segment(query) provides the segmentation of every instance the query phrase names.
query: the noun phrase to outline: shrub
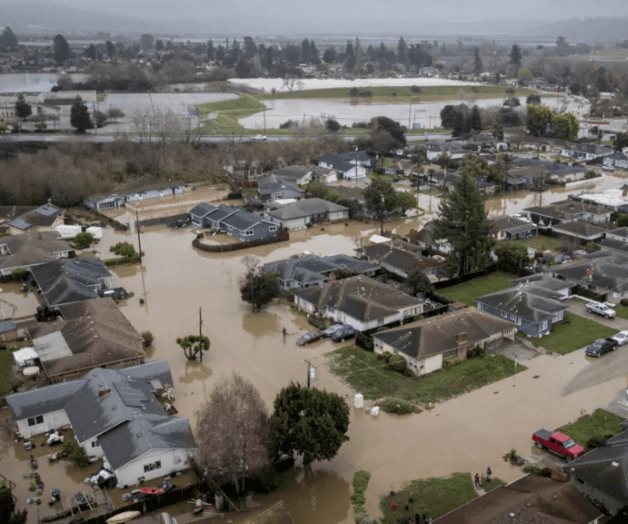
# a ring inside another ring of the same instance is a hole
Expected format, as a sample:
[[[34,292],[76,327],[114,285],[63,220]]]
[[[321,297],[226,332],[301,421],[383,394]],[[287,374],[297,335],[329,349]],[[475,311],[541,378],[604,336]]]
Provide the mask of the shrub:
[[[18,281],[26,281],[29,275],[29,271],[25,269],[21,268],[12,271],[11,276],[10,274],[11,280]]]
[[[486,355],[486,351],[482,348],[476,346],[476,347],[467,351],[467,358],[470,358],[483,357]]]
[[[422,411],[417,405],[410,401],[404,399],[393,397],[387,397],[377,403],[384,412],[400,415],[419,413]]]
[[[606,444],[607,438],[605,437],[598,436],[594,436],[589,439],[586,443],[586,449],[588,450],[604,446]]]
[[[396,355],[389,352],[385,352],[378,355],[377,359],[381,360],[387,364],[386,368],[390,370],[400,372],[398,373],[403,373],[406,367],[406,362],[404,358],[399,355]]]
[[[620,302],[620,305],[625,307],[628,306],[628,298],[622,298]]]
[[[360,513],[364,511],[365,498],[364,493],[368,486],[370,479],[370,473],[363,470],[359,470],[354,475],[352,483],[353,487],[353,493],[350,497],[356,513]]]
[[[90,463],[89,458],[81,446],[73,439],[68,439],[63,442],[63,450],[68,458],[73,464],[75,467],[82,468],[87,467]]]
[[[93,234],[86,232],[81,232],[75,236],[72,242],[73,247],[77,249],[85,249],[89,248],[92,244],[94,240]]]
[[[154,339],[154,337],[151,331],[142,331],[141,335],[143,339],[143,344],[145,348],[151,347],[153,343]]]
[[[119,242],[110,248],[110,252],[111,252],[121,257],[126,258],[130,258],[136,255],[137,253],[134,246],[128,242]]]
[[[358,332],[355,338],[355,342],[357,346],[372,352],[374,349],[374,345],[372,337],[362,332]]]
[[[241,199],[243,195],[242,192],[243,191],[232,191],[227,195],[226,199],[229,200]]]
[[[586,243],[584,247],[585,251],[589,252],[589,253],[598,251],[601,249],[600,245],[593,241],[590,241]]]
[[[585,178],[588,179],[590,179],[598,177],[598,176],[594,171],[590,170],[588,170],[585,174]]]

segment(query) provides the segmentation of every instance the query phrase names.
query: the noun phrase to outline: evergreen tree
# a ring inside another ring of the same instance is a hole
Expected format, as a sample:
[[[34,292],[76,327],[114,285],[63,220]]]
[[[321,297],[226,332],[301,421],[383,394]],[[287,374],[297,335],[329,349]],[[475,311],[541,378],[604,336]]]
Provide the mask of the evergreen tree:
[[[18,48],[18,40],[15,34],[10,27],[6,26],[0,36],[0,50],[12,50]]]
[[[397,62],[402,63],[400,64],[408,65],[408,47],[403,37],[400,37],[397,48]]]
[[[354,47],[352,41],[347,41],[345,52],[345,70],[352,72],[356,67],[357,62],[356,61],[356,56]]]
[[[480,111],[477,105],[474,105],[471,110],[469,118],[469,125],[471,130],[478,132],[483,129],[482,120]]]
[[[18,119],[22,120],[22,121],[29,117],[32,113],[32,108],[30,104],[25,100],[24,94],[19,94],[17,99],[15,103],[15,113]]]
[[[349,440],[347,433],[349,425],[349,409],[344,399],[337,394],[322,390],[306,388],[298,384],[292,383],[280,391],[274,402],[274,411],[270,419],[272,447],[276,456],[283,454],[291,456],[302,455],[304,464],[309,464],[315,460],[331,460],[337,453],[343,443]]]
[[[484,199],[474,180],[466,171],[462,170],[460,179],[452,192],[448,193],[442,201],[439,208],[439,217],[436,222],[436,231],[437,237],[447,239],[452,246],[452,250],[447,259],[449,274],[460,276],[484,267],[488,264],[493,241],[490,235],[490,225],[484,206]]]
[[[84,133],[87,129],[91,129],[92,125],[88,108],[82,100],[80,96],[77,96],[71,108],[70,117],[70,123],[72,127],[76,129],[77,133]]]
[[[85,50],[84,52],[84,56],[92,60],[96,60],[98,55],[97,50],[94,44],[90,44]]]
[[[476,75],[481,73],[483,68],[483,65],[479,49],[476,45],[474,53],[474,64],[473,71]]]
[[[215,58],[215,50],[213,42],[210,38],[207,44],[207,57],[209,61],[213,61]]]
[[[69,45],[67,41],[63,35],[57,34],[53,39],[53,56],[55,61],[59,64],[63,64],[69,59],[71,54]]]
[[[114,57],[116,53],[116,50],[114,45],[111,41],[107,40],[105,43],[106,54],[110,59]]]
[[[513,68],[515,73],[514,76],[516,76],[522,64],[522,54],[520,46],[516,43],[511,47],[510,58],[510,63]]]

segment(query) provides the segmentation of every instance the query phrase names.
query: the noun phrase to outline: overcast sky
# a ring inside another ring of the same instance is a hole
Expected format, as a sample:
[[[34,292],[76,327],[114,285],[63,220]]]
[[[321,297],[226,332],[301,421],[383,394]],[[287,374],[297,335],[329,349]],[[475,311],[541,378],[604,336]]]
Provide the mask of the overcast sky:
[[[245,19],[258,16],[283,22],[289,19],[309,20],[313,23],[325,22],[331,18],[344,17],[349,25],[352,18],[362,19],[369,18],[373,27],[377,27],[379,18],[389,18],[401,20],[409,18],[419,19],[430,18],[441,21],[454,20],[458,21],[512,18],[531,20],[563,19],[576,17],[628,15],[628,0],[469,0],[398,0],[391,2],[376,0],[140,0],[51,0],[55,3],[115,13],[126,13],[130,15],[155,18],[178,17],[184,14],[211,17]]]
[[[159,23],[146,23],[147,28],[168,27],[174,32],[220,31],[226,34],[258,34],[266,32],[311,34],[332,33],[362,34],[380,32],[414,34],[448,31],[455,32],[474,25],[497,33],[501,31],[512,33],[518,29],[517,20],[522,25],[585,17],[609,17],[628,16],[628,0],[398,0],[392,1],[370,0],[50,0],[0,0],[0,16],[3,10],[2,5],[16,5],[28,19],[25,23],[46,26],[46,18],[54,15],[55,4],[82,10],[85,17],[92,10],[97,21],[99,13],[103,24],[124,25],[125,19],[135,27],[138,19]],[[79,15],[73,29],[80,31]],[[43,6],[26,11],[29,4]],[[6,18],[10,19],[15,12],[8,9]],[[489,20],[511,22],[487,24]]]

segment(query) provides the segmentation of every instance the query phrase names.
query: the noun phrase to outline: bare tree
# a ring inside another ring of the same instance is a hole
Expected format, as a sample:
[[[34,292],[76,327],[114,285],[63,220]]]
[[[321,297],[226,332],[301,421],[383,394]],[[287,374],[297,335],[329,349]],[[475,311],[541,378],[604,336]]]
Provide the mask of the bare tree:
[[[197,430],[197,440],[199,448],[199,464],[211,478],[219,482],[233,482],[238,493],[244,489],[245,479],[257,473],[269,464],[270,459],[269,448],[269,416],[259,393],[253,385],[238,374],[233,374],[231,378],[219,382],[212,391],[207,402],[198,413]]]

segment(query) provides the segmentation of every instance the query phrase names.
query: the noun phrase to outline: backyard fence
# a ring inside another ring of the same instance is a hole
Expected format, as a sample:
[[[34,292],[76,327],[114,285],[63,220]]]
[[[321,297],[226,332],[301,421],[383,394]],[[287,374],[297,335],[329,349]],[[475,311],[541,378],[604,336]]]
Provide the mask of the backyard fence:
[[[275,243],[289,241],[290,237],[288,231],[283,231],[274,236],[269,238],[249,241],[243,241],[235,243],[225,244],[206,244],[202,242],[204,235],[197,236],[192,243],[194,247],[202,251],[218,253],[221,252],[227,252],[245,249]]]

